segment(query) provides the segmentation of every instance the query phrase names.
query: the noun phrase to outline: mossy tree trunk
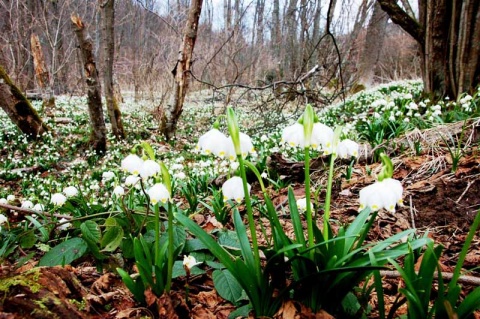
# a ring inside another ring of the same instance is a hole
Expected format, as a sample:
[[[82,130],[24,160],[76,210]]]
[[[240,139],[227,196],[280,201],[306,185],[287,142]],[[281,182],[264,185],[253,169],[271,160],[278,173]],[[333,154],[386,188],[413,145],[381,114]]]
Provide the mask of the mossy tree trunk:
[[[43,122],[31,104],[17,87],[11,80],[3,66],[0,64],[0,106],[7,114],[12,121],[17,125],[19,129],[31,139],[39,139],[44,133],[48,131],[48,127]]]
[[[113,66],[115,46],[114,31],[115,9],[114,10],[115,0],[99,0],[99,2],[102,14],[103,36],[105,70],[104,75],[104,92],[106,100],[106,104],[109,117],[111,124],[113,135],[119,138],[125,138],[125,133],[121,117],[121,112],[118,104],[119,102],[116,98],[114,93],[113,72]]]
[[[84,68],[87,87],[88,105],[89,114],[92,127],[92,134],[90,140],[90,142],[94,150],[98,153],[104,153],[106,150],[106,127],[102,108],[101,93],[101,88],[93,52],[93,43],[91,38],[86,38],[84,34],[85,27],[80,17],[75,14],[72,14],[71,19],[74,31],[77,37],[81,53],[82,61]]]

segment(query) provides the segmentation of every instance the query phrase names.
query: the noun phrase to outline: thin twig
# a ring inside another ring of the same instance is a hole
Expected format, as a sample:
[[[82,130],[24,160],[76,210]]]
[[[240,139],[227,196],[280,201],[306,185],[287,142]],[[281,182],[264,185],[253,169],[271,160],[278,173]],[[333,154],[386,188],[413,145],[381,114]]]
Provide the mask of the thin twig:
[[[474,286],[480,286],[480,278],[473,276],[463,275],[458,278],[458,283],[466,284]],[[397,271],[389,271],[381,270],[380,273],[381,276],[389,278],[398,278],[402,277],[400,273]],[[441,276],[444,281],[451,281],[453,277],[453,273],[447,272],[443,272],[442,271]],[[437,279],[439,278],[438,273],[439,272],[435,272],[434,274],[434,278]]]
[[[472,181],[469,181],[464,191],[459,197],[456,202],[458,204],[467,192],[471,186],[474,182],[475,181],[470,180]]]

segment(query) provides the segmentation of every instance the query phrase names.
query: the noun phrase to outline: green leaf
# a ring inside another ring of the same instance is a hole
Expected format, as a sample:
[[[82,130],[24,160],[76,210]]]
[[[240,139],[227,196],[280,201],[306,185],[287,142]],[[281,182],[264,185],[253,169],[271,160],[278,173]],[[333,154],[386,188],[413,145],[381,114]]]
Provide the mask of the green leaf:
[[[218,237],[218,244],[230,250],[240,250],[240,244],[236,233],[232,231],[228,230],[226,231],[222,231]]]
[[[100,243],[101,237],[101,232],[100,228],[97,223],[91,220],[88,220],[83,223],[80,226],[81,231],[83,236],[86,240],[92,241],[94,243]]]
[[[86,242],[81,238],[73,238],[68,240],[61,243],[53,248],[42,257],[39,262],[38,266],[49,266],[64,265],[69,264],[75,260],[83,256],[87,250],[88,247]]]
[[[252,309],[252,305],[251,304],[247,304],[245,305],[240,307],[235,310],[229,314],[228,319],[244,318],[248,318],[250,313]]]
[[[129,274],[122,269],[117,267],[117,271],[121,277],[123,282],[124,282],[127,287],[132,293],[137,301],[144,303],[145,301],[145,297],[144,293],[145,289],[142,281],[137,279],[136,281],[133,280],[129,275]]]
[[[47,229],[36,219],[30,216],[25,216],[26,220],[27,219],[35,225],[35,226],[40,232],[42,236],[41,239],[42,242],[44,242],[48,241],[49,237],[49,233]]]
[[[124,233],[123,229],[119,226],[110,226],[105,233],[101,241],[101,245],[103,248],[104,246],[103,251],[113,252],[121,243],[124,235]]]
[[[226,269],[222,270],[215,270],[212,275],[213,281],[215,288],[220,296],[236,305],[239,299],[241,298],[243,290],[238,282],[235,278],[231,273],[231,272]]]
[[[37,240],[37,239],[33,231],[31,230],[32,231],[28,231],[21,236],[20,239],[20,246],[25,249],[32,248],[36,242]]]

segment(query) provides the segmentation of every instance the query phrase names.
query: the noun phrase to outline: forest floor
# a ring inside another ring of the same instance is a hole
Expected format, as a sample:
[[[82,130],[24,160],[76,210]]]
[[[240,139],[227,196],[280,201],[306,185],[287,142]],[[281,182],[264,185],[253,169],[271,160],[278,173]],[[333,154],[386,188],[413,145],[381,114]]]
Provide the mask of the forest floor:
[[[103,273],[98,272],[92,260],[85,260],[72,266],[35,268],[37,261],[33,259],[19,268],[14,264],[3,263],[0,270],[3,286],[0,286],[0,298],[4,300],[16,300],[15,304],[4,303],[0,318],[115,318],[119,319],[134,318],[226,318],[236,308],[216,293],[210,271],[203,275],[190,277],[188,299],[185,292],[186,282],[185,277],[175,278],[171,295],[158,297],[146,291],[147,301],[152,307],[146,308],[138,305],[117,274],[107,269]],[[393,150],[391,154],[395,169],[394,178],[401,180],[404,188],[404,207],[398,207],[395,213],[380,212],[367,240],[374,241],[384,239],[403,230],[415,228],[419,236],[426,233],[445,249],[440,262],[443,273],[452,272],[472,221],[480,208],[480,152],[476,143],[462,143],[461,156],[456,170],[452,171],[452,150],[441,141],[431,141],[427,132],[417,132],[402,138],[407,141],[415,134],[422,134],[422,151],[417,154],[412,150],[395,155]],[[338,221],[338,225],[350,223],[358,213],[358,191],[375,180],[367,171],[379,171],[380,164],[368,165],[360,159],[354,166],[352,178],[348,182],[343,178],[334,179],[343,182],[334,183],[331,219]],[[313,313],[299,304],[286,301],[274,318],[334,318],[325,312]],[[464,275],[480,278],[480,238],[476,235],[464,263]],[[397,297],[398,288],[404,284],[399,277],[390,276],[384,280],[387,314]],[[270,193],[274,204],[278,207],[285,205],[287,198],[287,188]],[[325,170],[312,171],[313,184],[323,185],[328,175]],[[367,318],[378,318],[377,303],[374,293],[369,300],[372,310]],[[297,182],[292,184],[296,197],[304,196],[303,183]],[[286,234],[294,232],[287,214],[284,218]],[[208,218],[201,218],[196,221],[205,229],[210,228]],[[468,291],[479,284],[465,282],[463,291]],[[470,136],[473,141],[477,141],[473,129],[464,136]],[[396,318],[406,311],[406,307],[401,307],[396,313]],[[252,192],[260,193],[259,186],[254,184]],[[453,126],[445,129],[452,129],[452,135],[458,134]],[[259,229],[263,219],[257,216]],[[153,313],[154,304],[159,309]],[[340,168],[336,174],[340,177]],[[319,198],[325,198],[321,192]],[[475,318],[480,318],[480,314],[476,314]]]

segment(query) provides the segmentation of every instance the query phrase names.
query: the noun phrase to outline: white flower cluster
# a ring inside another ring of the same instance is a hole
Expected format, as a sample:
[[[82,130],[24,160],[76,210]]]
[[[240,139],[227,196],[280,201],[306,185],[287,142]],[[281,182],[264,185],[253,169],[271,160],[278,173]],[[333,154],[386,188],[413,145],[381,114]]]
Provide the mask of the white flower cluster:
[[[213,128],[201,136],[196,146],[196,150],[201,153],[205,155],[213,154],[222,159],[226,158],[232,161],[236,160],[236,156],[233,142],[231,138],[232,137],[228,137],[217,129]],[[250,154],[253,155],[256,153],[251,138],[246,134],[240,132],[240,145],[242,156],[245,157]]]
[[[387,178],[381,181],[378,181],[366,187],[360,191],[360,210],[369,207],[374,211],[379,210],[383,208],[393,213],[397,204],[402,205],[403,203],[402,199],[403,189],[401,183],[397,180],[391,178]]]
[[[121,168],[125,171],[130,173],[133,175],[140,175],[143,179],[147,179],[150,177],[156,176],[160,171],[160,165],[156,162],[150,159],[146,160],[141,159],[140,157],[134,154],[131,154],[122,160],[121,164]]]

